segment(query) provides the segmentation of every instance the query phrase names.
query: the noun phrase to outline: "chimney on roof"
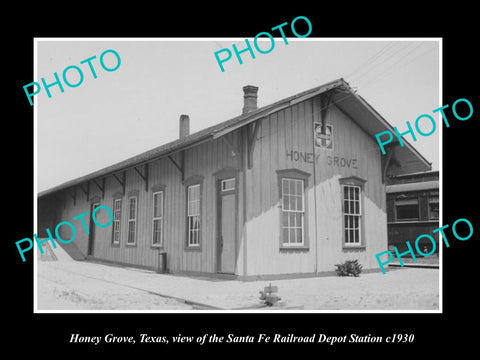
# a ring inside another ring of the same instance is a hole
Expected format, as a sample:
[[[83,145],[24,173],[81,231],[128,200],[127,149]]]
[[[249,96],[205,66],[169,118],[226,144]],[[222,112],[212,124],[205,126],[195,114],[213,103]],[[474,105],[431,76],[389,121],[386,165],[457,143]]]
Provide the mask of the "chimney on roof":
[[[258,87],[250,85],[248,85],[243,87],[244,95],[244,106],[242,112],[244,114],[257,109],[257,97]]]
[[[189,135],[190,131],[190,120],[188,115],[183,115],[183,113],[180,117],[179,122],[179,138],[181,139]]]

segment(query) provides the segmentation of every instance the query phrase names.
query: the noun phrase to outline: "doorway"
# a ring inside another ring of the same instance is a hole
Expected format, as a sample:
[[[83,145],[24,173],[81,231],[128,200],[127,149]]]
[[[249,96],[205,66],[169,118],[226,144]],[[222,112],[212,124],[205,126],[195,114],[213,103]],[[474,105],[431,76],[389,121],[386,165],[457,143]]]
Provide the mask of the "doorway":
[[[95,225],[93,221],[93,217],[92,216],[90,220],[89,231],[88,250],[87,255],[92,256],[93,256],[94,249],[95,235]],[[99,205],[99,203],[95,202],[94,201],[91,205],[90,214],[93,214],[93,212]]]
[[[217,268],[219,273],[233,274],[235,273],[236,263],[236,236],[237,202],[236,177],[231,178],[221,179],[217,181],[218,191],[218,224],[217,257]]]

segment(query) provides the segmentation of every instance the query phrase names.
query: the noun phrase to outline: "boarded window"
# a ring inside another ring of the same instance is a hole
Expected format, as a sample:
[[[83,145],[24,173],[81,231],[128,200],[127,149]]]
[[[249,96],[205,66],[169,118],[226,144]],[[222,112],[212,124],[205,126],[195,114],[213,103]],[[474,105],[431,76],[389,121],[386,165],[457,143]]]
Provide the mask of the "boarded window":
[[[304,180],[288,178],[282,178],[281,190],[282,215],[282,239],[284,246],[296,246],[304,244],[304,217],[305,213],[304,206]]]
[[[137,197],[135,196],[131,196],[133,197],[129,197],[129,202],[128,223],[128,231],[127,244],[132,245],[134,245],[136,241],[136,230],[137,208]]]
[[[114,202],[114,212],[113,210],[114,215],[113,224],[112,243],[115,244],[119,244],[120,242],[120,233],[121,215],[121,211],[122,199],[115,199]]]
[[[163,246],[163,224],[164,192],[160,191],[153,193],[153,225],[152,246]]]
[[[198,247],[200,244],[200,184],[196,184],[188,187],[187,190],[187,245],[191,247]]]

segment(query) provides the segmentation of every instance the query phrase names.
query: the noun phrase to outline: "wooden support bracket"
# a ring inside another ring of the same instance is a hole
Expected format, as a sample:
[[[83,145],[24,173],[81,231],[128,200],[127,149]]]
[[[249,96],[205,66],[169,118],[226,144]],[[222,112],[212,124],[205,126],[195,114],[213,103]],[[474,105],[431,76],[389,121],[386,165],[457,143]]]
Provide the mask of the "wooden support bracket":
[[[223,139],[223,140],[234,154],[235,156],[239,156],[240,155],[240,151],[239,150],[233,143],[233,141],[228,138],[229,133],[225,135],[220,138]]]
[[[116,175],[118,174],[113,174],[113,176],[122,187],[122,194],[124,197],[125,193],[126,175],[125,171],[122,172],[122,177],[120,178]]]
[[[93,183],[98,187],[102,194],[102,199],[104,199],[105,187],[105,178],[102,178],[102,185],[98,184],[96,180],[94,179],[93,178]]]
[[[72,196],[74,207],[76,204],[76,188],[74,185],[73,190],[73,194],[70,194],[71,198]]]
[[[90,188],[88,180],[87,183],[87,188],[85,189],[81,186],[83,185],[78,185],[82,191],[86,194],[87,202],[89,201],[89,196]]]
[[[179,164],[175,161],[171,155],[168,155],[169,160],[171,161],[176,168],[180,171],[181,175],[181,180],[184,181],[185,177],[184,169],[185,157],[184,152],[183,150],[180,154],[181,160],[181,164]]]
[[[253,166],[253,154],[256,142],[257,137],[261,122],[262,118],[255,121],[255,122],[250,125],[250,129],[248,137],[248,141],[247,148],[248,152],[247,157],[247,161],[248,169],[251,169]]]
[[[385,183],[386,174],[391,161],[394,148],[394,146],[390,146],[386,147],[386,154],[381,156],[383,157],[382,160],[382,183]]]
[[[145,191],[148,191],[148,174],[149,166],[147,162],[144,166],[143,173],[135,166],[134,169],[144,181],[145,187]]]
[[[321,121],[322,129],[321,127],[322,134],[325,133],[325,128],[326,122],[325,122],[328,109],[331,103],[331,100],[333,95],[333,91],[328,91],[327,93],[322,96],[321,96],[320,100],[321,104],[320,113],[321,111]]]

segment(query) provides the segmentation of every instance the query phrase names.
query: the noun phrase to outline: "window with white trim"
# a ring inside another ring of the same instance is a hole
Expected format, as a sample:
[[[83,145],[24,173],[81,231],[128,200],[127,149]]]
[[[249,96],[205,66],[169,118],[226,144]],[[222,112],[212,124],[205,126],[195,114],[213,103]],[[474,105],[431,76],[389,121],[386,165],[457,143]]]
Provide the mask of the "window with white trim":
[[[194,185],[188,186],[187,191],[187,246],[192,247],[200,247],[200,190],[201,188],[199,183]]]
[[[221,180],[221,191],[228,191],[235,190],[235,178],[231,178],[227,179]]]
[[[282,178],[281,193],[282,223],[282,242],[283,246],[295,246],[304,245],[304,217],[305,213],[304,200],[304,180],[284,177]]]
[[[153,227],[152,246],[163,246],[163,220],[164,198],[164,191],[159,191],[154,193],[153,194]]]
[[[119,198],[114,200],[113,219],[113,224],[112,243],[115,244],[119,244],[120,242],[120,232],[121,216],[121,212],[122,200],[123,199]]]
[[[128,223],[128,231],[127,244],[130,245],[134,245],[136,241],[136,230],[137,208],[137,198],[136,196],[132,196],[127,200],[129,200]]]
[[[343,204],[344,226],[344,246],[357,246],[361,245],[361,216],[362,218],[361,193],[362,190],[360,186],[352,185],[343,185]]]

